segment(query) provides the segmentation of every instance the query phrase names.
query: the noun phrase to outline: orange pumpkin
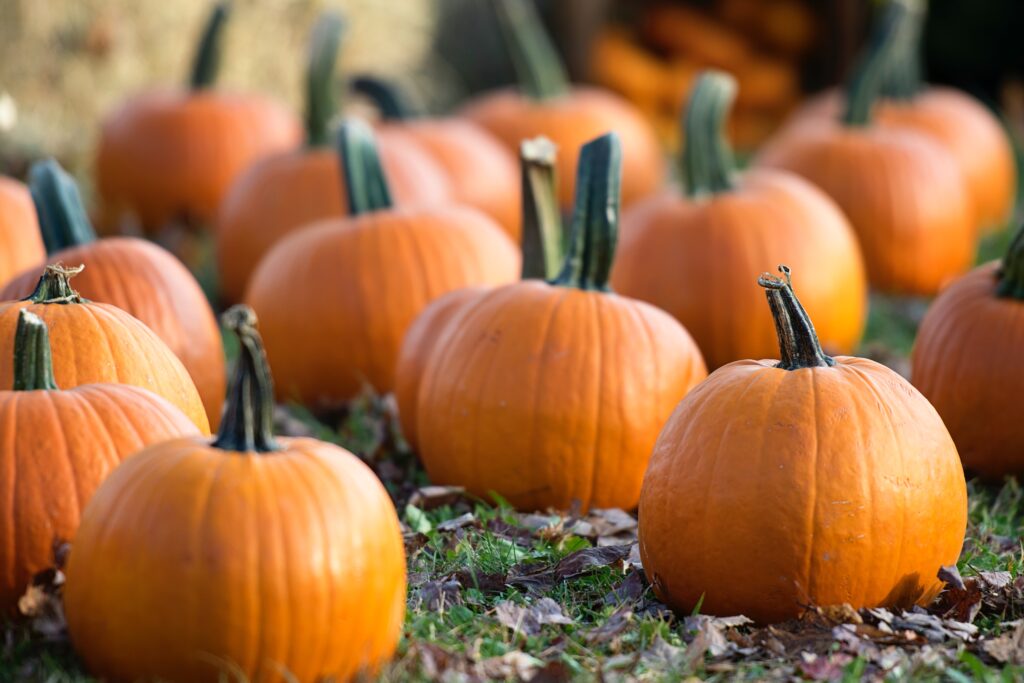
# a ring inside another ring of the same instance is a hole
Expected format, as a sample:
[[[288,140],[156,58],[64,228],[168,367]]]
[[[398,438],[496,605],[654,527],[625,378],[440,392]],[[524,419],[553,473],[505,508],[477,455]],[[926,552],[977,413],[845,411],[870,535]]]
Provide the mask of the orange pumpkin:
[[[318,220],[341,216],[347,212],[342,165],[337,152],[329,147],[329,124],[338,111],[335,95],[335,65],[341,30],[340,19],[328,14],[317,24],[312,35],[307,80],[306,147],[276,154],[253,165],[242,174],[227,194],[216,221],[217,254],[222,298],[228,302],[240,301],[256,267],[273,246],[298,229]],[[444,171],[419,145],[411,144],[407,136],[383,130],[379,140],[381,154],[396,201],[401,205],[436,203],[446,200],[451,192]]]
[[[275,439],[272,433],[273,389],[252,312],[238,307],[226,313],[226,324],[239,335],[241,353],[220,432],[217,439],[181,438],[153,446],[128,459],[100,487],[85,512],[68,564],[64,601],[70,638],[90,672],[110,681],[161,680],[196,683],[234,677],[260,682],[346,680],[371,673],[393,653],[401,631],[406,595],[404,546],[395,509],[381,483],[359,459],[341,448],[309,438]]]
[[[68,389],[85,384],[106,383],[127,384],[147,389],[164,398],[184,412],[204,434],[209,434],[209,422],[199,394],[186,369],[169,348],[144,324],[115,306],[87,301],[72,288],[69,279],[80,272],[83,268],[65,268],[59,265],[46,266],[33,293],[25,300],[0,302],[0,359],[12,354],[13,339],[20,310],[27,309],[44,320],[54,341],[54,371],[58,386]],[[0,363],[0,387],[10,385],[13,379],[11,366]]]
[[[659,435],[643,484],[639,508],[639,546],[644,569],[658,597],[680,614],[697,607],[711,615],[744,614],[763,624],[796,617],[805,606],[847,603],[855,607],[927,605],[943,587],[937,570],[958,560],[968,519],[966,487],[956,449],[938,414],[921,394],[895,372],[873,361],[852,357],[831,358],[822,351],[809,317],[794,295],[786,267],[784,281],[766,274],[760,278],[778,327],[781,360],[741,360],[717,370],[682,401]],[[735,549],[744,548],[757,562],[736,561]]]
[[[519,89],[503,89],[476,97],[462,109],[462,115],[490,131],[515,153],[522,140],[539,136],[547,136],[562,150],[558,162],[558,176],[572,180],[578,161],[578,150],[586,141],[613,130],[622,138],[624,153],[623,161],[622,202],[628,204],[655,191],[663,182],[665,162],[656,135],[641,113],[625,100],[603,89],[569,85],[564,69],[530,2],[526,0],[492,0],[500,20],[507,45],[517,71]],[[566,182],[560,186],[560,202],[564,210],[571,208],[574,194],[574,182]]]
[[[260,157],[295,146],[299,138],[299,125],[281,105],[258,96],[217,92],[213,88],[219,61],[221,34],[228,15],[227,3],[215,6],[199,47],[188,90],[157,90],[136,95],[107,117],[103,124],[96,159],[96,182],[103,204],[103,225],[113,231],[129,218],[138,221],[146,231],[155,232],[172,220],[183,219],[204,224],[211,222],[224,195],[239,173]]]
[[[22,184],[15,180],[0,175],[0,287],[18,273],[42,260],[46,256],[30,194]]]
[[[380,392],[392,391],[400,343],[410,324],[429,302],[451,290],[474,285],[493,285],[514,280],[520,263],[513,243],[489,217],[473,209],[458,206],[394,208],[370,128],[354,119],[342,125],[340,139],[351,217],[315,223],[276,245],[253,275],[246,297],[262,321],[270,362],[278,382],[279,397],[296,399],[311,407],[327,407],[348,401],[368,385]]]
[[[810,282],[807,306],[817,321],[827,349],[850,354],[859,341],[866,316],[867,296],[864,268],[853,230],[838,208],[823,192],[797,176],[780,171],[756,170],[738,175],[723,128],[736,91],[736,82],[723,72],[707,71],[700,76],[687,107],[684,126],[686,142],[682,160],[687,182],[685,193],[669,192],[647,199],[624,212],[622,236],[612,277],[613,288],[625,295],[647,301],[672,314],[692,333],[712,369],[738,359],[772,356],[776,343],[774,324],[758,293],[745,285],[749,274],[783,258],[798,263]]]
[[[463,486],[478,497],[496,492],[518,509],[568,508],[576,501],[583,507],[634,507],[643,472],[657,433],[677,401],[707,374],[702,358],[686,330],[667,314],[650,305],[610,293],[607,284],[613,257],[618,218],[621,153],[618,138],[611,133],[587,144],[580,155],[577,204],[568,252],[560,275],[549,282],[526,281],[492,289],[468,302],[446,329],[430,358],[420,386],[416,414],[419,452],[432,482]]]

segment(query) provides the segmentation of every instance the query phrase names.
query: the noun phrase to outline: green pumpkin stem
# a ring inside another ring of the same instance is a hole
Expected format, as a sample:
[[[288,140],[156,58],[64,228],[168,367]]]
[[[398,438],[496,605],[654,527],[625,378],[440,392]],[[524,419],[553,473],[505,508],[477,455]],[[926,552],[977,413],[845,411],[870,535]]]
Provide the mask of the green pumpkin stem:
[[[700,75],[694,87],[685,112],[683,125],[685,142],[682,162],[687,194],[691,198],[727,192],[734,188],[735,163],[731,147],[726,136],[725,127],[729,112],[736,95],[737,86],[734,78],[724,72],[709,70]]]
[[[618,232],[622,152],[618,136],[613,132],[584,144],[580,154],[577,177],[575,203],[568,248],[560,274],[551,283],[557,285],[587,290],[610,291],[608,284]]]
[[[29,175],[29,187],[39,220],[41,234],[48,255],[64,249],[97,241],[97,236],[89,220],[75,180],[62,169],[58,162],[51,158],[32,164]]]
[[[867,126],[871,123],[874,104],[881,94],[882,85],[891,67],[892,59],[901,52],[901,45],[907,34],[907,20],[910,0],[891,0],[872,33],[866,50],[846,87],[846,108],[842,119],[846,126],[857,127]]]
[[[88,301],[81,296],[71,286],[70,279],[84,271],[84,265],[73,267],[66,267],[60,263],[52,265],[47,265],[33,293],[23,301],[30,301],[37,304],[74,304],[85,303]]]
[[[219,2],[214,7],[205,25],[194,59],[189,82],[190,91],[197,91],[213,87],[218,74],[222,49],[224,29],[230,14],[230,4],[226,2]]]
[[[54,376],[48,330],[42,319],[26,309],[20,309],[16,330],[14,349],[14,391],[35,391],[39,390],[50,391],[58,389]]]
[[[380,78],[367,75],[352,77],[349,86],[351,91],[370,100],[385,121],[403,121],[415,118],[418,114],[411,105],[405,95],[397,85]]]
[[[779,271],[783,274],[782,279],[765,272],[758,280],[758,284],[766,289],[768,302],[774,319],[780,347],[780,362],[777,367],[787,370],[794,370],[805,368],[835,366],[835,360],[824,353],[813,325],[805,310],[794,293],[792,286],[790,269],[784,265],[779,265]]]
[[[240,350],[230,388],[227,396],[225,410],[219,431],[212,445],[221,450],[245,453],[266,453],[281,450],[273,435],[274,388],[262,340],[256,327],[257,321],[252,309],[243,305],[235,305],[222,315],[223,325],[237,336]]]
[[[1001,264],[997,272],[997,295],[1001,297],[1024,300],[1024,224],[1022,224],[1013,237],[1002,260]]]
[[[337,146],[344,179],[344,187],[349,209],[349,215],[354,216],[370,212],[391,208],[393,203],[385,174],[382,165],[372,129],[367,123],[356,119],[347,119],[339,129]]]
[[[563,95],[569,90],[569,79],[564,65],[533,4],[533,0],[492,0],[492,5],[496,13],[503,40],[509,53],[520,89],[528,97],[535,100],[553,99]]]
[[[926,7],[921,2],[912,2],[908,7],[904,37],[900,43],[898,53],[894,54],[881,86],[881,95],[886,98],[902,101],[911,101],[922,92],[925,86],[921,52],[926,14]]]
[[[563,231],[561,213],[557,198],[555,165],[556,157],[556,147],[548,138],[539,137],[521,142],[520,151],[520,160],[522,183],[522,214],[521,237],[522,259],[521,279],[550,279],[556,277],[561,269],[563,256],[562,251]]]
[[[305,121],[307,145],[311,147],[324,146],[330,143],[329,124],[338,111],[335,83],[335,66],[344,26],[340,14],[328,12],[321,16],[313,28],[310,38],[309,54],[306,73],[306,102]]]

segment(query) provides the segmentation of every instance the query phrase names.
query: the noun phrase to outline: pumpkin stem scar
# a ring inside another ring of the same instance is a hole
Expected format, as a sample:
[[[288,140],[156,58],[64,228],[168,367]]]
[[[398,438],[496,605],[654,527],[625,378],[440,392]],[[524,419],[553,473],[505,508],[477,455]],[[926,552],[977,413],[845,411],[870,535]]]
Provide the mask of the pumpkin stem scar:
[[[557,179],[555,167],[557,148],[548,138],[540,137],[522,141],[520,148],[520,158],[522,193],[522,223],[521,230],[522,268],[521,279],[548,279],[556,277],[561,269],[563,254],[563,230],[561,214],[556,191]]]
[[[846,109],[843,116],[843,122],[848,126],[860,127],[870,125],[872,118],[872,110],[890,66],[891,59],[901,53],[901,47],[908,36],[911,23],[908,19],[912,2],[916,6],[916,0],[890,0],[880,21],[872,32],[868,46],[846,87]]]
[[[540,101],[560,97],[569,91],[569,79],[564,65],[531,0],[492,0],[492,6],[496,14],[502,37],[512,62],[518,84],[522,92],[531,99]]]
[[[349,86],[351,91],[370,100],[385,121],[402,121],[416,118],[418,113],[410,103],[405,94],[396,84],[383,79],[367,75],[360,75],[350,79]]]
[[[29,185],[31,196],[35,205],[40,225],[40,230],[48,255],[64,249],[97,241],[97,237],[86,212],[77,185],[71,176],[62,169],[58,162],[51,158],[33,163],[29,175]]]
[[[726,119],[736,95],[737,87],[735,79],[724,72],[709,70],[701,74],[694,87],[683,117],[683,126],[685,143],[681,163],[687,195],[692,198],[729,191],[734,188],[735,163],[733,153],[725,134]]]
[[[550,284],[587,290],[610,291],[608,284],[618,232],[622,154],[621,144],[616,133],[609,133],[585,144],[581,150],[578,167],[574,211],[568,248],[560,274]]]
[[[194,59],[189,81],[189,89],[193,92],[212,87],[216,80],[219,69],[224,29],[230,13],[230,2],[221,2],[215,5],[205,25]]]
[[[281,450],[273,434],[274,388],[262,340],[256,328],[257,320],[252,308],[242,305],[235,305],[223,314],[222,323],[238,337],[240,349],[235,371],[227,397],[223,419],[213,446],[223,450],[244,453],[266,453]]]
[[[926,7],[922,2],[913,2],[909,5],[904,36],[899,44],[897,53],[893,55],[889,65],[885,72],[881,86],[881,95],[886,98],[903,101],[912,100],[924,90],[924,76],[921,58],[921,41],[923,35]]]
[[[389,188],[372,130],[367,123],[356,119],[347,119],[339,129],[337,146],[339,159],[343,172],[345,193],[348,201],[349,215],[356,215],[391,208],[393,204]]]
[[[65,267],[62,263],[46,266],[42,275],[33,293],[22,301],[28,301],[39,304],[72,304],[87,303],[88,300],[82,297],[71,287],[70,280],[84,270],[84,264],[73,267]]]
[[[997,272],[997,296],[1024,300],[1024,225],[1022,225],[1015,234],[1008,247],[1000,267]]]
[[[793,291],[790,270],[786,265],[779,265],[779,271],[783,274],[782,278],[764,272],[759,278],[757,283],[765,289],[768,301],[775,323],[780,349],[780,362],[777,367],[787,370],[816,367],[828,367],[836,365],[834,359],[824,353],[813,325],[809,317]]]
[[[14,348],[14,391],[34,391],[38,390],[51,391],[58,389],[54,376],[48,330],[46,325],[40,317],[26,309],[20,309],[16,330]]]
[[[338,109],[334,79],[337,56],[344,26],[341,16],[334,12],[325,12],[313,27],[310,39],[309,54],[306,72],[306,99],[305,120],[307,145],[311,147],[324,146],[330,142],[329,126]]]

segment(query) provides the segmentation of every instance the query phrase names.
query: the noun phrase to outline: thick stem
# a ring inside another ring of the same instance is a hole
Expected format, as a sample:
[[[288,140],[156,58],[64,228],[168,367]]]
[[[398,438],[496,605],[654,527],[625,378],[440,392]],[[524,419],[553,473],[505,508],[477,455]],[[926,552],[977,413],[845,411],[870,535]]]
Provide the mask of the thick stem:
[[[901,45],[907,30],[910,0],[891,0],[882,17],[873,30],[867,47],[846,88],[846,109],[843,116],[843,122],[848,126],[866,126],[871,123],[873,107],[880,94],[882,85],[894,56],[900,53]]]
[[[189,90],[196,91],[212,87],[216,80],[219,69],[222,47],[224,29],[230,14],[230,2],[219,2],[214,7],[205,25],[194,59],[189,81]]]
[[[212,445],[221,450],[244,453],[265,453],[281,450],[273,435],[274,389],[262,340],[256,328],[257,322],[255,314],[249,306],[235,305],[222,315],[222,323],[237,336],[239,343],[239,354],[227,398],[225,410],[219,431]]]
[[[569,79],[564,65],[533,4],[533,0],[492,0],[505,45],[512,61],[520,89],[531,99],[540,100],[556,98],[565,94],[569,89]]]
[[[52,265],[47,265],[33,293],[24,300],[39,304],[75,304],[88,302],[71,287],[70,279],[84,271],[84,264],[73,267],[65,267],[62,263]]]
[[[53,158],[33,163],[29,175],[29,186],[40,224],[40,231],[48,254],[52,254],[63,249],[93,242],[98,238],[90,222],[76,183]]]
[[[774,319],[780,346],[780,362],[777,367],[787,370],[816,367],[828,367],[836,365],[834,359],[825,354],[822,349],[814,327],[805,310],[797,298],[792,288],[790,268],[780,264],[779,271],[783,274],[782,279],[765,272],[758,280],[758,284],[768,290],[768,300]]]
[[[557,180],[555,167],[557,148],[548,138],[540,137],[521,142],[520,159],[522,183],[522,220],[521,231],[522,269],[521,278],[526,279],[551,279],[557,277],[561,268],[563,256],[563,233],[561,211],[558,203],[556,184]]]
[[[610,291],[608,284],[618,232],[622,151],[618,136],[613,132],[584,144],[580,154],[577,177],[575,203],[569,245],[561,272],[551,283],[586,290]]]
[[[694,86],[684,117],[684,135],[685,143],[682,162],[688,196],[696,197],[730,191],[734,188],[735,164],[731,147],[726,137],[725,128],[729,112],[736,95],[737,86],[734,77],[722,72],[709,70],[702,73]]]
[[[344,178],[345,189],[350,215],[354,215],[391,208],[393,203],[372,130],[365,122],[355,119],[347,119],[340,128],[338,135],[338,152]]]
[[[1003,258],[1002,263],[997,273],[997,295],[1001,297],[1024,300],[1024,224],[1018,230],[1011,241]]]
[[[307,144],[311,147],[328,145],[330,141],[329,126],[338,109],[335,84],[335,66],[344,25],[340,15],[333,12],[326,12],[316,23],[311,34],[306,75],[306,104],[305,119]]]
[[[42,319],[26,309],[20,309],[16,331],[14,349],[14,391],[58,390],[54,376],[48,330]]]
[[[417,116],[417,112],[409,103],[405,95],[397,85],[380,78],[367,75],[352,77],[349,85],[350,89],[355,93],[369,99],[377,109],[383,119],[389,121],[397,120],[399,121],[412,119]]]
[[[892,58],[881,85],[881,95],[887,98],[902,101],[910,101],[922,92],[925,87],[922,60],[922,40],[926,15],[926,8],[923,3],[917,1],[908,3],[908,14],[904,31],[897,53]]]

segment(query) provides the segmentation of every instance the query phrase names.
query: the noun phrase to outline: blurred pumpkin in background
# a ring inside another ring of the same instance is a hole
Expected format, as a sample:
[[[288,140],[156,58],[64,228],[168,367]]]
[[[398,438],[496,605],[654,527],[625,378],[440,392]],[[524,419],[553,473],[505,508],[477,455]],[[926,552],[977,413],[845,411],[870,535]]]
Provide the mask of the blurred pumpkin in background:
[[[0,287],[23,270],[42,261],[46,254],[30,193],[24,185],[17,180],[0,176]]]

